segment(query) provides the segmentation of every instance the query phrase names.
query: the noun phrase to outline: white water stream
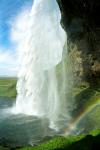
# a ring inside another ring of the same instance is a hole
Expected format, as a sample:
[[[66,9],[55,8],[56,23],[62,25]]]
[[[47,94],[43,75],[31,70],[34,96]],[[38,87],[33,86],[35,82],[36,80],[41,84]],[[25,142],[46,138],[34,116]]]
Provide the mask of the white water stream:
[[[17,88],[16,111],[18,113],[23,113],[28,115],[32,115],[42,117],[47,117],[50,121],[50,125],[53,129],[57,127],[57,122],[59,122],[59,120],[63,119],[63,116],[68,116],[67,112],[66,103],[65,99],[61,98],[60,94],[58,90],[58,81],[56,75],[56,66],[62,61],[62,57],[64,45],[66,40],[67,40],[66,34],[62,27],[60,23],[61,19],[61,15],[59,7],[56,0],[35,0],[33,4],[32,9],[29,16],[29,22],[27,22],[26,27],[27,27],[25,31],[24,32],[24,36],[19,40],[23,41],[19,45],[19,52],[21,63],[21,65],[18,77]],[[61,85],[61,89],[65,88]],[[63,78],[62,82],[65,82]],[[62,71],[64,70],[63,68]]]

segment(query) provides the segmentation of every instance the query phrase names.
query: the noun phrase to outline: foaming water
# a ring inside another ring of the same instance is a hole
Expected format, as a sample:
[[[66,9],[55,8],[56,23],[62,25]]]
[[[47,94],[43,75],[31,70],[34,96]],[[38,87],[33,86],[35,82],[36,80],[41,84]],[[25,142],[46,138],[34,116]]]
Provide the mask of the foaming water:
[[[24,31],[23,27],[19,27],[21,32],[21,30],[23,31],[20,39],[21,42],[18,41],[18,46],[19,54],[21,62],[21,66],[18,77],[17,88],[17,93],[16,105],[14,109],[15,113],[23,113],[28,115],[32,115],[42,117],[47,117],[50,121],[50,127],[54,128],[58,128],[59,124],[59,120],[66,120],[70,117],[69,116],[66,105],[66,102],[63,96],[62,100],[60,93],[62,93],[58,91],[58,81],[56,71],[56,66],[62,61],[62,57],[64,45],[66,40],[66,36],[65,32],[61,26],[60,22],[61,20],[61,15],[59,7],[56,1],[57,0],[35,0],[31,11],[28,16],[28,22],[26,22],[26,27]],[[65,80],[63,78],[61,86],[60,90],[64,90],[64,84]],[[64,69],[61,70],[64,71]],[[66,113],[66,118],[65,116]]]
[[[17,114],[13,113],[12,109],[11,109],[13,105],[14,101],[14,100],[7,98],[1,98],[0,96],[0,145],[6,146],[12,149],[12,148],[16,149],[15,148],[24,146],[37,144],[40,143],[45,140],[50,139],[56,134],[55,132],[50,130],[48,126],[49,122],[48,123],[48,119],[44,118],[39,118],[34,116],[30,116],[23,114]]]

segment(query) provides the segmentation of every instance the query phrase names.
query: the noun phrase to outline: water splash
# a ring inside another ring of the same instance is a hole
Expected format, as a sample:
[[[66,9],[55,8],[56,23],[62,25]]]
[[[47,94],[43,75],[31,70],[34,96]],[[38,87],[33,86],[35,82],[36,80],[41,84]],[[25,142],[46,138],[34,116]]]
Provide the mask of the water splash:
[[[68,114],[65,99],[61,97],[60,93],[58,89],[58,83],[56,71],[56,66],[62,61],[62,57],[64,45],[66,40],[66,36],[65,32],[61,26],[60,22],[61,20],[61,15],[59,7],[56,1],[57,0],[35,0],[31,11],[28,17],[29,19],[23,32],[22,38],[20,38],[21,42],[18,47],[19,49],[19,54],[21,62],[21,65],[18,77],[17,88],[17,94],[18,92],[16,103],[16,112],[18,113],[22,113],[30,115],[46,117],[49,118],[50,122],[50,127],[55,128],[57,128],[58,124],[59,121],[63,121],[65,116],[68,118]],[[63,86],[59,89],[64,90],[64,86],[65,82],[63,78],[62,82],[61,86]],[[63,72],[64,70],[64,66],[62,70]],[[23,26],[22,29],[23,31]]]

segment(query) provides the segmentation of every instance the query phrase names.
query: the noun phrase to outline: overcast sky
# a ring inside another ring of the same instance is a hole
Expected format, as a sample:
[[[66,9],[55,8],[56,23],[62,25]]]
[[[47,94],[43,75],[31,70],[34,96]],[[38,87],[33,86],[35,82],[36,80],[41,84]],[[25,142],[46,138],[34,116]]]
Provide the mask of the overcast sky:
[[[22,13],[22,10],[26,9],[31,9],[33,0],[0,0],[0,76],[16,76],[18,71],[18,59],[16,51],[16,46],[12,39],[11,40],[12,25],[15,20],[16,20],[17,16],[20,16],[20,13]]]

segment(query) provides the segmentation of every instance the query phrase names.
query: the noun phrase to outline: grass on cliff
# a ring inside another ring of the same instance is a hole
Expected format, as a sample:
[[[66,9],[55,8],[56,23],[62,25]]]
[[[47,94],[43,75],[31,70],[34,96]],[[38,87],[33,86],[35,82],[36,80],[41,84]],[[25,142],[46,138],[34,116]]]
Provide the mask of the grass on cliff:
[[[0,97],[6,97],[15,98],[16,96],[16,85],[17,79],[15,78],[7,78],[9,77],[5,78],[4,77],[0,78]]]

